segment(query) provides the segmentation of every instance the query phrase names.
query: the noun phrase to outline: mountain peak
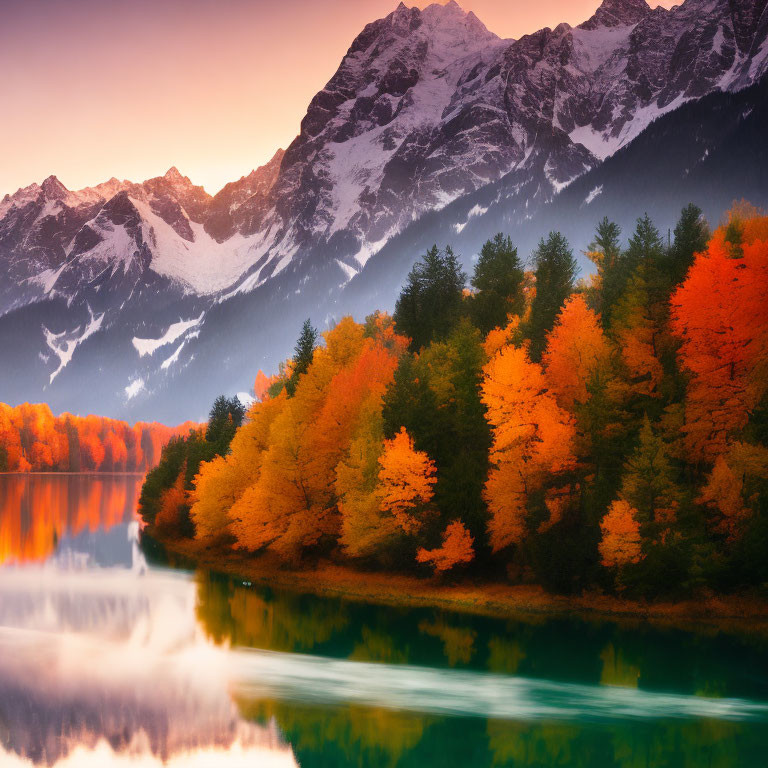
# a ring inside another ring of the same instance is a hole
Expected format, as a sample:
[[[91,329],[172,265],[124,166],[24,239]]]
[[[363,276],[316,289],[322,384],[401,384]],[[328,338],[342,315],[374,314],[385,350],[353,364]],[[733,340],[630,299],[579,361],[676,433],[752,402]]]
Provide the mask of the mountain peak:
[[[42,182],[41,188],[46,198],[51,200],[56,199],[63,199],[68,195],[69,191],[58,179],[55,175],[51,175]]]
[[[578,26],[583,29],[591,30],[600,27],[617,27],[635,24],[651,13],[651,9],[646,0],[604,0],[590,19]]]
[[[177,166],[173,166],[164,174],[163,178],[170,183],[175,184],[184,183],[188,181],[188,179],[182,175],[176,167]]]

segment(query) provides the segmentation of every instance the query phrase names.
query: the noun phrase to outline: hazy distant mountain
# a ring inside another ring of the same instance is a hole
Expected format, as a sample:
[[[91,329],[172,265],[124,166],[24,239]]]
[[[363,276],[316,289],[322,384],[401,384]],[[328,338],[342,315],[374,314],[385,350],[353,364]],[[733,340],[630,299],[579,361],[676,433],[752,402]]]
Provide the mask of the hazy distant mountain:
[[[352,44],[334,77],[311,101],[297,138],[267,164],[211,196],[176,170],[139,184],[116,179],[75,193],[52,177],[0,200],[0,350],[7,365],[0,371],[0,400],[46,399],[56,408],[171,419],[201,416],[215,392],[246,389],[257,366],[273,366],[291,347],[300,319],[311,314],[318,324],[333,315],[373,308],[362,299],[389,307],[406,269],[427,241],[452,242],[469,258],[496,229],[509,230],[525,250],[544,229],[561,228],[582,248],[595,219],[609,211],[622,221],[646,208],[665,226],[683,197],[700,201],[714,217],[735,194],[768,203],[757,164],[748,160],[764,149],[765,75],[768,65],[768,0],[688,0],[670,10],[649,8],[643,0],[605,0],[593,17],[576,28],[563,24],[514,40],[501,40],[453,2],[420,10],[399,5],[393,13],[366,26]]]

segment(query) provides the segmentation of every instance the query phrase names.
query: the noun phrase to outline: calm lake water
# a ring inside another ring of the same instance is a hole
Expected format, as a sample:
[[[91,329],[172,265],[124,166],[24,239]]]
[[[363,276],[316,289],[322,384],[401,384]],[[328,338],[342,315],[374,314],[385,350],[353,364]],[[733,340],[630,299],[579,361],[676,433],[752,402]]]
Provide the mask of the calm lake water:
[[[432,609],[395,609],[256,588],[228,578],[149,567],[139,545],[135,507],[141,478],[121,476],[0,476],[0,766],[141,767],[384,766],[430,766],[743,767],[768,765],[768,639],[748,633],[705,633],[560,619],[497,620]]]

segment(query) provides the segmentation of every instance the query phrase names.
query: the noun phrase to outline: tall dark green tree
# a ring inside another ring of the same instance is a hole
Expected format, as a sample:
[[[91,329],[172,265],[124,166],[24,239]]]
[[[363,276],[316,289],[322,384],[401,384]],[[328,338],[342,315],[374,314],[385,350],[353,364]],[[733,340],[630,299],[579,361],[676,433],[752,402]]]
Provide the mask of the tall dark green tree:
[[[521,315],[524,308],[524,296],[523,291],[524,271],[517,250],[509,236],[498,233],[492,240],[488,240],[482,247],[471,281],[473,287],[477,293],[472,297],[470,304],[471,317],[475,325],[485,335],[491,330],[505,325],[509,314]]]
[[[558,314],[568,296],[572,293],[579,266],[566,239],[560,232],[551,232],[546,240],[542,239],[533,255],[533,263],[535,268],[536,293],[532,303],[530,317],[525,329],[526,334],[530,340],[530,358],[538,363],[546,345],[546,335],[553,327]]]
[[[461,317],[463,291],[467,278],[450,246],[440,251],[435,244],[413,266],[397,301],[394,316],[397,332],[411,338],[411,350],[417,351],[432,341],[446,338]]]
[[[318,334],[317,330],[313,327],[309,318],[304,321],[301,332],[294,349],[292,374],[286,384],[286,388],[289,395],[293,396],[300,376],[306,373],[312,361],[317,344]]]
[[[588,297],[591,307],[601,314],[604,327],[608,327],[610,320],[610,313],[626,282],[627,275],[622,263],[620,238],[622,229],[617,224],[604,217],[597,225],[594,239],[588,246],[587,254],[597,268],[597,284],[595,288],[590,290]]]
[[[670,276],[675,284],[682,281],[693,262],[695,254],[705,250],[710,236],[709,228],[702,211],[699,207],[691,203],[682,209],[680,217],[674,229],[674,241],[669,254],[669,268]]]
[[[481,495],[487,473],[491,436],[479,390],[485,356],[480,332],[464,317],[444,341],[435,341],[421,351],[418,356],[407,354],[402,357],[393,382],[385,394],[383,414],[385,436],[393,437],[403,425],[413,438],[417,449],[426,451],[438,466],[434,500],[441,514],[433,533],[440,534],[450,520],[461,518],[475,539],[476,548],[483,549],[487,539],[487,510]],[[439,538],[427,545],[439,545]]]
[[[237,397],[229,398],[221,394],[215,401],[210,411],[205,437],[206,441],[215,445],[220,453],[225,453],[238,427],[242,424],[245,414],[245,408]]]

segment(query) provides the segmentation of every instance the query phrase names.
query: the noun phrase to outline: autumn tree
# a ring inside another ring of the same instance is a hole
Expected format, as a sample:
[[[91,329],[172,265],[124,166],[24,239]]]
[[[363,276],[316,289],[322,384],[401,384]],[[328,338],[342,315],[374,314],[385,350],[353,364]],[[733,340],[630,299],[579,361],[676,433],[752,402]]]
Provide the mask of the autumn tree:
[[[547,347],[542,361],[547,373],[547,379],[560,406],[571,411],[576,403],[584,403],[588,396],[587,384],[598,369],[607,364],[610,349],[599,322],[599,316],[589,309],[583,296],[577,295],[567,300],[547,338]]]
[[[412,439],[405,429],[401,429],[391,440],[385,440],[382,454],[379,458],[380,469],[378,477],[382,510],[391,514],[405,534],[415,534],[423,524],[434,494],[433,487],[436,481],[434,463],[425,452],[416,450]]]
[[[341,518],[341,531],[340,542],[344,552],[352,558],[368,558],[386,556],[404,532],[394,516],[382,508],[379,487],[380,460],[384,444],[384,433],[380,399],[373,396],[362,406],[360,417],[346,454],[337,464],[335,472],[335,487]]]
[[[573,420],[558,404],[550,392],[540,365],[531,362],[524,348],[506,346],[484,368],[482,398],[487,408],[487,418],[492,428],[493,442],[490,457],[492,467],[487,480],[484,494],[491,516],[489,525],[491,545],[495,551],[522,541],[526,534],[528,524],[526,503],[531,492],[542,488],[548,480],[574,468],[573,442],[575,433]]]
[[[191,505],[190,514],[195,526],[196,536],[201,539],[214,538],[229,532],[231,509],[246,489],[258,480],[263,453],[267,449],[271,425],[284,406],[285,394],[254,405],[248,413],[246,421],[236,433],[232,440],[229,453],[225,456],[220,455],[200,464],[199,470],[194,479],[194,485],[189,494]]]
[[[532,361],[539,362],[545,346],[547,333],[551,330],[564,303],[573,290],[575,278],[578,272],[578,265],[566,239],[560,232],[551,232],[546,239],[542,239],[533,255],[533,263],[535,267],[535,293],[531,307],[530,317],[526,325],[527,336],[530,340],[530,356]]]
[[[436,572],[445,572],[459,565],[471,562],[474,557],[473,541],[472,537],[461,521],[457,520],[447,526],[442,536],[442,545],[436,549],[428,550],[422,547],[417,552],[417,562],[430,564]]]
[[[613,502],[601,523],[602,537],[599,546],[601,561],[604,566],[610,568],[621,568],[626,565],[639,562],[643,556],[641,544],[640,525],[637,518],[637,512],[627,500],[620,499]]]
[[[344,402],[333,404],[330,400],[333,377],[354,365],[370,342],[364,337],[364,327],[344,317],[335,328],[324,334],[326,345],[315,350],[311,365],[298,381],[294,395],[286,400],[284,407],[271,426],[268,447],[263,456],[258,481],[247,489],[231,509],[232,528],[241,546],[254,551],[268,546],[286,560],[298,561],[307,548],[317,545],[323,537],[333,537],[339,534],[340,522],[334,494],[334,462],[343,455],[351,431],[344,425],[340,443],[331,445],[322,431],[331,426],[337,416],[345,422]],[[331,408],[326,418],[323,408]],[[340,421],[334,428],[343,426]]]
[[[726,239],[726,230],[722,228],[714,234],[706,252],[697,255],[684,283],[678,288],[671,300],[673,329],[681,341],[678,360],[689,375],[685,404],[685,424],[686,446],[692,459],[711,463],[725,452],[730,438],[744,428],[751,413],[765,395],[768,385],[768,327],[765,322],[765,298],[768,293],[768,234],[765,240],[744,238],[738,256],[734,257]]]
[[[470,311],[473,322],[483,335],[498,327],[507,325],[509,315],[522,315],[524,308],[524,296],[523,291],[524,271],[517,250],[509,236],[499,233],[483,245],[475,267],[471,282],[475,292],[470,301]]]

